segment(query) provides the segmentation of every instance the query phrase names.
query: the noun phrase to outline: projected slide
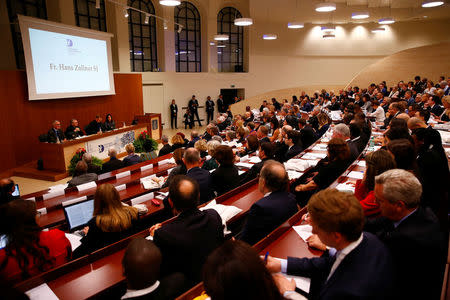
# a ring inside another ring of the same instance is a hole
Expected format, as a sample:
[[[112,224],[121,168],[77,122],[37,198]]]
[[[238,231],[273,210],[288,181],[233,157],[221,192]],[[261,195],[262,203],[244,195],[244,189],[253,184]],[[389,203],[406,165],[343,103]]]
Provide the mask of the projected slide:
[[[36,89],[36,94],[71,93],[97,91],[110,91],[110,80],[108,64],[108,52],[106,40],[101,40],[64,34],[31,28],[28,28]]]

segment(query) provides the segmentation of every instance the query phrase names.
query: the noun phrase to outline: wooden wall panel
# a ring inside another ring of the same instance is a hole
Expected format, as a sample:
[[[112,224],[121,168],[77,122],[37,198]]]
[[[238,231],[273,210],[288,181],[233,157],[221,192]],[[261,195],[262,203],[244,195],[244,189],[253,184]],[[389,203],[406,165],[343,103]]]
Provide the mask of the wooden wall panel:
[[[37,144],[39,135],[48,131],[53,120],[57,119],[61,121],[63,131],[69,124],[71,118],[78,118],[81,128],[93,120],[96,114],[100,114],[104,118],[107,113],[111,113],[118,126],[124,121],[129,125],[136,114],[143,114],[142,87],[142,74],[114,74],[115,87],[116,95],[48,100],[29,101],[27,88],[26,75],[24,71],[0,71],[0,139],[1,143],[0,152],[0,172],[22,165],[38,158]]]

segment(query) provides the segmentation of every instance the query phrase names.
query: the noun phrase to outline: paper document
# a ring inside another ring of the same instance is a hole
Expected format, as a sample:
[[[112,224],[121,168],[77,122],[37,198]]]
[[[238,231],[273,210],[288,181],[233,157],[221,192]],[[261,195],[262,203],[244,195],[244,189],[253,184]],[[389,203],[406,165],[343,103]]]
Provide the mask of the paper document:
[[[47,284],[44,283],[36,287],[25,292],[25,293],[30,299],[31,300],[57,300],[59,299],[50,288]]]
[[[66,238],[68,239],[71,245],[72,251],[72,252],[81,245],[81,241],[79,241],[83,238],[81,236],[69,233],[65,233]]]
[[[344,192],[354,193],[355,189],[355,188],[352,184],[348,184],[348,182],[344,183],[342,183],[337,185],[336,188],[338,190]]]
[[[94,188],[98,187],[97,186],[95,181],[93,181],[83,184],[77,186],[78,191],[82,192],[83,191]]]
[[[145,239],[153,241],[153,236],[150,235],[145,238]]]
[[[121,191],[126,189],[126,184],[122,184],[122,185],[115,186],[115,187],[117,191]]]
[[[347,176],[350,178],[359,179],[363,179],[364,173],[360,171],[351,171]]]
[[[242,170],[238,170],[238,175],[241,175],[246,172]]]
[[[239,162],[235,164],[238,167],[240,167],[249,169],[254,165],[250,163]]]
[[[68,187],[68,183],[64,184],[61,184],[49,187],[50,191],[50,192],[58,190],[63,190]]]
[[[289,179],[289,180],[293,180],[298,178],[302,176],[305,173],[289,170],[287,172]]]
[[[362,167],[366,167],[366,161],[364,160],[360,161],[357,163],[357,165]]]
[[[45,200],[56,197],[64,195],[65,193],[64,189],[59,189],[61,190],[55,190],[51,191],[48,193],[43,195],[43,200]]]
[[[262,161],[258,156],[252,156],[249,161],[250,163],[254,163],[254,164],[258,163]]]
[[[227,234],[231,232],[227,230],[226,224],[229,220],[241,212],[243,210],[239,208],[234,206],[230,206],[219,204],[216,203],[216,200],[213,200],[205,206],[201,208],[200,209],[200,210],[213,209],[219,214],[222,220],[222,222],[224,226],[224,234]]]
[[[317,153],[309,152],[302,156],[303,159],[317,159],[317,158],[321,159],[326,157],[328,155],[325,153]]]
[[[301,238],[306,242],[309,237],[313,235],[312,232],[312,226],[307,224],[305,225],[292,226],[292,227]]]
[[[311,279],[306,277],[290,275],[282,274],[284,276],[289,280],[294,279],[295,283],[296,283],[296,287],[306,292],[307,293],[309,293]],[[281,261],[282,259],[273,257]],[[263,258],[262,256],[261,258]]]
[[[319,144],[315,145],[312,149],[312,150],[321,151],[326,151],[327,149],[327,144]]]

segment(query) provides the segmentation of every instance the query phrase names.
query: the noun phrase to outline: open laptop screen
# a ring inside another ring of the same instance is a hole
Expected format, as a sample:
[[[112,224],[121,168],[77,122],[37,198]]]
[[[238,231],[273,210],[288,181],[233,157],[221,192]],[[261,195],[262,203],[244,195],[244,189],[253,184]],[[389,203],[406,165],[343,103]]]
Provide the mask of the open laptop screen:
[[[64,207],[64,211],[69,228],[70,231],[77,229],[86,224],[90,220],[91,220],[93,216],[94,206],[94,199],[80,202],[70,205]]]

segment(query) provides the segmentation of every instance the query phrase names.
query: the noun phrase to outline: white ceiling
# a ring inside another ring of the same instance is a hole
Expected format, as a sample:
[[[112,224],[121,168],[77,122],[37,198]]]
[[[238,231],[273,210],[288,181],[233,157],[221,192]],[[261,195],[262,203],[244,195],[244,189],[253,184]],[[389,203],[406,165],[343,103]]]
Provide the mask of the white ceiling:
[[[392,17],[397,21],[440,19],[450,18],[450,4],[446,3],[441,6],[433,8],[421,8],[422,0],[331,0],[327,1],[289,0],[250,0],[250,5],[251,17],[260,20],[268,20],[271,22],[285,22],[296,21],[315,24],[332,23],[340,24],[345,23],[366,23],[375,22],[379,19],[385,17]],[[336,11],[329,13],[320,13],[315,11],[315,5],[321,2],[333,2],[337,4]],[[370,18],[363,20],[357,20],[351,19],[351,12],[366,11],[370,12]]]

